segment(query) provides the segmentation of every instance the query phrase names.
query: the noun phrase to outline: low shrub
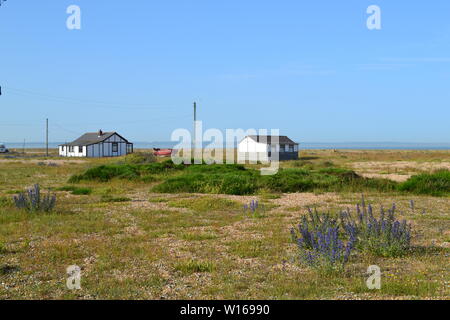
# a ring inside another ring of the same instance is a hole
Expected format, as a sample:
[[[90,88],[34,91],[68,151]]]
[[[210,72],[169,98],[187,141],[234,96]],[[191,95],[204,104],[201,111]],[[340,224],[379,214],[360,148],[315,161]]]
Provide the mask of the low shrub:
[[[280,169],[277,174],[270,176],[262,176],[258,170],[252,169],[247,169],[242,165],[176,165],[170,159],[169,161],[144,164],[104,165],[90,169],[79,175],[72,176],[68,182],[75,183],[92,180],[107,182],[114,178],[140,181],[151,183],[158,181],[163,182],[155,187],[151,191],[163,193],[197,193],[243,195],[255,194],[262,191],[267,192],[282,193],[323,191],[328,192],[373,190],[386,192],[396,190],[397,183],[389,180],[364,178],[352,171],[330,167],[312,170],[301,168],[294,168]]]
[[[92,193],[92,189],[87,187],[79,187],[72,191],[73,196],[74,195],[90,195]]]
[[[243,206],[244,212],[244,214],[249,215],[254,218],[260,218],[264,216],[265,208],[264,204],[260,204],[259,201],[252,200],[250,203],[251,204],[246,204]]]
[[[71,192],[75,190],[77,188],[74,186],[62,186],[64,187],[57,188],[56,191],[58,191]]]
[[[329,168],[314,170],[292,168],[290,169],[281,169],[276,175],[270,176],[263,176],[260,180],[261,187],[277,192],[288,192],[286,193],[297,192],[325,191],[329,192],[346,190],[349,191],[359,191],[367,189],[381,191],[391,191],[395,189],[396,183],[388,180],[364,178],[349,170],[334,168]]]
[[[363,197],[362,203],[357,205],[356,212],[357,218],[353,217],[349,210],[341,211],[339,218],[335,218],[330,214],[309,210],[308,214],[302,217],[300,224],[295,228],[291,228],[291,235],[293,240],[297,245],[300,251],[300,259],[302,263],[316,269],[327,272],[336,271],[342,271],[352,252],[366,252],[377,256],[388,257],[395,257],[403,255],[409,252],[411,239],[411,226],[405,221],[398,221],[395,217],[395,204],[388,210],[381,209],[379,218],[374,217],[372,205],[366,205]]]
[[[50,191],[46,196],[42,196],[39,184],[35,184],[34,187],[28,190],[24,193],[20,193],[19,195],[13,197],[14,202],[16,207],[20,209],[23,209],[31,213],[36,212],[49,212],[53,210],[55,206],[56,202],[56,196],[50,194]]]
[[[342,226],[350,239],[354,239],[358,250],[365,251],[378,256],[389,257],[397,257],[405,254],[410,250],[411,232],[411,226],[404,220],[400,222],[395,217],[396,208],[395,204],[388,210],[381,208],[379,218],[374,217],[372,205],[366,205],[363,197],[361,205],[357,205],[356,213],[357,217],[355,219],[348,210],[341,212],[341,218]]]
[[[293,240],[297,245],[300,251],[300,261],[305,265],[326,273],[338,271],[342,271],[345,265],[348,261],[351,253],[355,245],[355,239],[351,239],[345,243],[341,240],[342,236],[337,220],[332,218],[330,214],[320,214],[309,209],[309,214],[303,217],[297,229],[292,228],[291,233]]]
[[[87,187],[66,186],[65,186],[64,187],[58,188],[57,191],[63,191],[70,192],[74,195],[88,195],[92,193],[92,189]]]
[[[147,164],[156,162],[156,158],[153,153],[136,152],[128,155],[123,158],[119,163],[120,164],[131,164],[135,165],[142,164]]]
[[[13,202],[9,199],[11,198],[4,197],[0,197],[0,207],[7,207],[11,205],[12,203]]]
[[[208,175],[200,173],[190,173],[179,176],[170,178],[155,187],[151,191],[163,193],[194,193],[217,194],[244,195],[254,194],[258,189],[256,178],[248,175],[239,175],[231,173],[221,174],[212,174]]]
[[[338,228],[338,221],[332,217],[329,213],[320,213],[315,210],[308,208],[308,215],[302,216],[300,224],[298,226],[297,230],[293,229],[291,231],[292,236],[296,241],[301,238],[298,237],[301,236],[303,246],[308,249],[314,249],[314,234],[321,233],[325,233],[331,228]]]
[[[5,243],[0,242],[0,254],[6,254],[8,251],[5,245],[3,244]]]
[[[401,183],[398,188],[401,191],[405,191],[414,193],[419,194],[423,194],[435,196],[441,196],[450,195],[450,170],[440,170],[433,173],[426,173],[413,176],[405,182]]]
[[[160,174],[167,173],[171,171],[183,170],[186,167],[183,165],[178,165],[174,164],[172,160],[167,160],[163,162],[158,162],[140,166],[139,168],[143,175],[144,174]]]
[[[170,160],[162,162],[143,164],[119,164],[103,165],[86,170],[85,172],[79,175],[74,175],[69,179],[69,183],[77,183],[81,181],[94,181],[107,182],[115,178],[129,180],[138,180],[140,179],[153,182],[154,178],[151,174],[163,174],[171,171],[182,170],[186,167],[183,165],[176,165]]]
[[[139,173],[138,166],[134,165],[119,165],[104,165],[96,167],[89,169],[81,175],[76,175],[72,176],[69,180],[70,183],[76,183],[84,180],[89,181],[93,180],[96,181],[107,182],[115,178],[119,178],[131,180],[139,178]]]

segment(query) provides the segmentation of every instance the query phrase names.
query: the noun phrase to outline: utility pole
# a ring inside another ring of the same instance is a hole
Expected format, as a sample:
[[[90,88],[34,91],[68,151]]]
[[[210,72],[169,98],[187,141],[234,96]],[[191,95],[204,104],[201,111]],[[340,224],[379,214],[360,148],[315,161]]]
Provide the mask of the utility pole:
[[[48,138],[49,135],[48,134],[48,117],[46,120],[46,155],[48,158],[49,154]]]

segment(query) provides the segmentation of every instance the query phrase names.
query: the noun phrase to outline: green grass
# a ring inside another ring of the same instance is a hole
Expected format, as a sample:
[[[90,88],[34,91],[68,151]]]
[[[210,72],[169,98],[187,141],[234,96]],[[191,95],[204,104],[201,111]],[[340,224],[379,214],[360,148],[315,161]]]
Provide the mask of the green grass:
[[[237,210],[241,208],[240,204],[234,201],[226,199],[209,197],[198,197],[200,198],[186,199],[181,199],[169,201],[168,204],[169,206],[177,208],[187,208],[199,212],[223,211],[226,210]]]
[[[101,201],[107,203],[117,203],[130,202],[133,200],[127,197],[116,197],[108,195],[104,195],[101,197]]]
[[[431,174],[422,174],[411,178],[406,182],[400,184],[386,179],[370,178],[361,177],[353,171],[339,168],[323,168],[315,170],[294,168],[280,169],[276,175],[268,176],[261,176],[257,170],[244,168],[237,166],[197,166],[189,167],[183,174],[168,178],[153,188],[153,192],[168,193],[197,193],[216,194],[249,195],[266,192],[275,193],[314,192],[360,192],[375,191],[387,193],[399,190],[415,194],[426,194],[436,196],[444,196],[450,194],[450,171],[441,171]]]
[[[131,181],[142,181],[147,183],[162,182],[153,187],[152,191],[162,193],[195,193],[241,195],[252,195],[260,193],[326,192],[361,192],[370,191],[391,192],[396,190],[398,184],[390,180],[361,177],[353,171],[334,167],[331,163],[327,162],[321,164],[312,169],[304,168],[281,168],[276,175],[268,176],[262,176],[258,170],[251,168],[246,168],[242,165],[195,165],[187,166],[174,164],[169,160],[167,161],[140,165],[122,164],[103,165],[89,169],[80,175],[73,175],[68,182],[93,181],[105,182],[115,179],[123,179]]]
[[[176,264],[175,264],[174,268],[176,271],[180,271],[183,275],[188,275],[196,273],[209,273],[213,271],[214,269],[214,265],[212,262],[208,261],[202,261],[190,260],[188,261],[180,262]]]
[[[11,191],[7,191],[6,194],[13,195],[19,194],[20,193],[24,191],[21,190],[9,190]]]
[[[135,152],[137,153],[130,154],[122,158],[119,162],[119,164],[123,164],[121,163],[135,165],[143,164],[147,164],[156,162],[156,157],[151,153]]]
[[[91,168],[79,175],[73,175],[69,180],[70,183],[77,183],[81,181],[94,181],[107,182],[113,179],[139,180],[139,179],[143,178],[148,180],[152,174],[162,174],[173,171],[185,169],[183,165],[175,165],[170,159],[169,161],[144,164],[107,164]]]
[[[268,253],[267,248],[261,240],[248,240],[246,241],[236,241],[229,243],[231,253],[232,253],[243,259],[252,258],[264,257]]]
[[[450,170],[441,170],[433,173],[425,173],[414,176],[405,182],[399,185],[399,190],[413,193],[418,194],[423,194],[435,196],[441,196],[450,195]]]
[[[17,210],[11,203],[13,190],[23,190],[38,182],[46,189],[56,190],[65,186],[72,175],[86,173],[90,168],[116,166],[121,159],[88,159],[71,163],[60,163],[57,167],[39,166],[29,159],[0,162],[0,198],[8,199],[0,208],[0,241],[3,245],[0,254],[0,299],[143,299],[148,300],[225,299],[446,299],[449,295],[448,279],[449,207],[449,199],[398,191],[386,192],[374,181],[348,181],[361,180],[359,173],[369,173],[356,169],[359,176],[342,177],[337,171],[320,171],[325,169],[352,168],[352,162],[379,161],[432,161],[450,162],[450,152],[345,152],[305,151],[302,161],[308,164],[281,163],[283,169],[304,170],[307,174],[294,173],[319,185],[314,193],[292,195],[266,190],[268,181],[260,176],[256,166],[240,167],[215,166],[188,166],[176,169],[161,167],[145,172],[140,161],[125,164],[137,168],[137,176],[130,179],[125,175],[113,175],[104,182],[97,177],[71,187],[92,187],[93,193],[79,198],[59,192],[56,212],[37,214]],[[381,257],[366,254],[355,256],[342,274],[326,277],[299,264],[296,245],[291,242],[289,230],[305,212],[308,205],[323,211],[336,212],[347,207],[353,208],[361,196],[361,190],[372,205],[388,207],[395,201],[401,219],[412,221],[416,232],[413,237],[414,249],[411,253],[397,258]],[[276,210],[267,210],[264,219],[253,219],[243,213],[241,204],[247,203],[249,198],[234,196],[215,196],[208,194],[176,194],[167,196],[149,191],[155,184],[186,175],[201,175],[209,184],[209,175],[220,181],[222,175],[227,175],[256,181],[253,198],[265,203],[278,206]],[[72,292],[65,288],[66,268],[75,264],[82,268],[82,291]],[[368,290],[365,286],[368,265],[379,265],[382,271],[382,290]],[[133,198],[133,203],[101,202],[102,196]],[[281,173],[281,187],[291,187],[291,181]],[[237,203],[216,205],[217,199],[225,199]],[[410,208],[410,199],[415,201],[415,211]],[[320,190],[343,190],[327,194]],[[326,161],[331,161],[335,165],[327,167]],[[146,184],[143,177],[151,177]],[[413,172],[425,172],[423,168]]]
[[[0,207],[7,207],[12,205],[13,203],[12,198],[8,197],[0,197]]]
[[[126,165],[104,165],[96,167],[89,169],[84,173],[80,175],[76,175],[72,176],[69,180],[70,183],[76,183],[82,181],[94,181],[107,182],[114,178],[119,178],[132,180],[138,178],[139,176],[138,166],[125,164]]]
[[[170,177],[152,189],[154,192],[167,193],[197,193],[243,195],[252,195],[261,192],[282,193],[323,191],[323,192],[346,191],[355,191],[360,192],[370,190],[386,192],[395,191],[396,183],[388,180],[364,178],[349,170],[331,168],[315,170],[299,169],[294,168],[282,169],[275,175],[269,176],[261,176],[257,170],[244,168],[237,166],[215,166],[194,166],[189,168],[181,175]]]
[[[8,252],[5,245],[3,244],[5,243],[0,242],[0,254],[6,254]]]
[[[92,192],[92,188],[86,187],[67,186],[62,187],[58,188],[55,190],[60,191],[71,192],[71,194],[76,195],[90,195]]]
[[[180,237],[184,240],[189,241],[198,241],[213,240],[218,238],[218,236],[216,234],[212,233],[185,233]]]
[[[149,201],[149,202],[154,203],[164,203],[169,202],[169,199],[158,197],[154,198],[150,198]]]

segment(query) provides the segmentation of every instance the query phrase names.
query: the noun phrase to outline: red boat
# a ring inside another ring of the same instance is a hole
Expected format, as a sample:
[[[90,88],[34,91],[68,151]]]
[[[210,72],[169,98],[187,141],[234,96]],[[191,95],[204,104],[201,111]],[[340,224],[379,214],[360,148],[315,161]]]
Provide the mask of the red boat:
[[[171,156],[171,155],[173,151],[173,149],[163,149],[155,148],[153,149],[154,151],[154,155],[157,156]]]

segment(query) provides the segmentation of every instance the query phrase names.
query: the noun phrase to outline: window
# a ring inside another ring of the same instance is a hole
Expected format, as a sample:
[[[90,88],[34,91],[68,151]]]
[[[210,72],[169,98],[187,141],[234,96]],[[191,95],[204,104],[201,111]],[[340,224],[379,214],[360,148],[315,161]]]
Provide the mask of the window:
[[[69,146],[69,152],[74,152],[74,146]]]
[[[280,145],[280,152],[285,152],[285,145]]]
[[[127,154],[129,154],[133,153],[133,144],[127,144]]]
[[[112,143],[112,152],[118,152],[118,143]]]
[[[294,152],[294,145],[289,145],[289,152]]]
[[[83,153],[83,148],[84,147],[80,146],[79,145],[78,150],[79,153]]]

